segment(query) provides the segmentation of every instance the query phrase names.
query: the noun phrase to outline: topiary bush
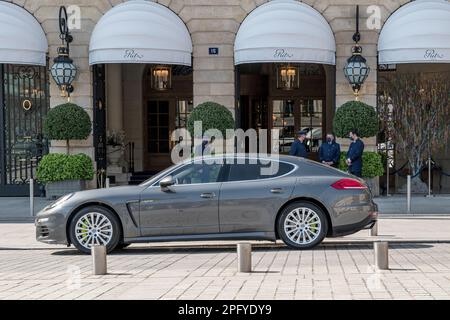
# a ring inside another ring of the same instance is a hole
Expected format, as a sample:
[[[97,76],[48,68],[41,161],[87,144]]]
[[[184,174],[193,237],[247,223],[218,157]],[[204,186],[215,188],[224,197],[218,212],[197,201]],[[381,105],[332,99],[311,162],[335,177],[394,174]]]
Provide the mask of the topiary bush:
[[[187,122],[187,128],[193,138],[194,136],[194,121],[202,121],[202,136],[204,132],[210,129],[216,129],[220,131],[225,138],[226,134],[226,129],[234,129],[235,123],[232,113],[224,106],[220,104],[213,102],[206,102],[201,104],[194,108],[192,112],[189,116]]]
[[[372,178],[384,175],[384,169],[382,160],[382,156],[376,152],[363,152],[362,159],[363,163],[362,168],[362,178]],[[346,158],[346,152],[341,152],[339,167],[340,170],[347,172],[349,168],[345,162]]]
[[[48,154],[43,157],[39,163],[36,172],[37,180],[42,183],[46,183],[69,180],[92,180],[94,176],[94,169],[92,159],[88,156],[84,154],[71,155],[54,153],[52,154]]]
[[[358,129],[360,137],[364,138],[375,136],[378,132],[378,117],[375,108],[360,101],[349,101],[338,108],[334,117],[333,124],[334,131],[339,138],[346,138],[351,130],[355,128]]]
[[[65,140],[67,144],[67,154],[69,151],[69,140],[80,140],[88,138],[91,131],[92,126],[90,118],[87,112],[81,107],[72,103],[65,103],[50,109],[44,121],[43,128],[44,135],[49,139],[54,140]]]

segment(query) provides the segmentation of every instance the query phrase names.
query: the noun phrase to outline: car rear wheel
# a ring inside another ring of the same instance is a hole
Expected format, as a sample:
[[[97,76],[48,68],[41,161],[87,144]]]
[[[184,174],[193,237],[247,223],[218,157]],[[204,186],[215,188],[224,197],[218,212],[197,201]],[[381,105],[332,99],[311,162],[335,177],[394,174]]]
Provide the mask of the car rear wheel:
[[[285,244],[294,249],[310,249],[320,244],[327,234],[328,228],[328,221],[326,215],[322,209],[312,203],[304,202],[296,202],[287,206],[282,212],[277,225],[279,235]]]
[[[119,222],[116,216],[108,209],[98,206],[89,206],[78,211],[70,222],[70,239],[72,244],[79,250],[84,253],[91,253],[91,245],[105,245],[108,253],[109,252],[113,251],[119,243],[121,238],[121,230]]]

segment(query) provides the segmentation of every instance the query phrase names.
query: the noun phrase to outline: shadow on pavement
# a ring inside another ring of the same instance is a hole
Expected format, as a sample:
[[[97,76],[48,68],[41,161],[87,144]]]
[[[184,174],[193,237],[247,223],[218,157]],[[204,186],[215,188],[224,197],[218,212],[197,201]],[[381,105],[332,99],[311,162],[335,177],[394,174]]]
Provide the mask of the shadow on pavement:
[[[197,254],[212,253],[235,252],[237,247],[231,246],[229,247],[222,247],[218,248],[210,247],[130,247],[125,249],[117,250],[109,254],[111,256],[131,255],[154,254]],[[329,244],[323,244],[310,251],[320,251],[327,250],[325,251],[338,250],[372,250],[374,246],[366,244],[347,244],[343,245]],[[435,247],[431,244],[402,244],[394,243],[389,245],[390,249],[398,250],[407,249],[425,249]],[[302,252],[300,251],[293,250],[287,247],[275,247],[271,248],[269,247],[261,248],[255,247],[251,250],[254,252],[266,252],[285,251]],[[68,256],[78,255],[82,256],[86,255],[73,248],[69,249],[64,249],[55,251],[50,254],[55,255],[70,255]],[[5,250],[7,249],[0,248],[0,250]]]

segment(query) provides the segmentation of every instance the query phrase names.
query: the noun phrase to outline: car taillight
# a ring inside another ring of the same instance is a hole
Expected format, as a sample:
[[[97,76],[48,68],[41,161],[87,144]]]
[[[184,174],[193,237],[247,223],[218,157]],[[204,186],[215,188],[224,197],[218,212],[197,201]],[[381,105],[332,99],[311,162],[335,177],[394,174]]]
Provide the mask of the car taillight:
[[[338,190],[351,190],[358,189],[360,190],[367,189],[367,186],[363,184],[359,181],[354,179],[346,178],[339,180],[331,185],[334,188]]]

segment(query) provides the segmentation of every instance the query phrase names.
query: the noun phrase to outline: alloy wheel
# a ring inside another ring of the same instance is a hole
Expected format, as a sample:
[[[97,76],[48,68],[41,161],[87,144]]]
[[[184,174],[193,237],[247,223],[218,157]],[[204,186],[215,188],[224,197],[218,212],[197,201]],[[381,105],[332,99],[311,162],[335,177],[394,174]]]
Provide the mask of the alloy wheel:
[[[78,242],[85,248],[90,249],[92,245],[107,245],[110,241],[113,235],[113,227],[111,221],[104,214],[97,212],[89,212],[80,217],[77,221],[75,225],[75,235]]]
[[[291,211],[286,217],[284,223],[284,229],[285,233],[289,240],[297,244],[303,245],[312,243],[314,241],[319,237],[321,229],[321,222],[320,217],[315,211],[310,208],[304,207],[300,207]]]

